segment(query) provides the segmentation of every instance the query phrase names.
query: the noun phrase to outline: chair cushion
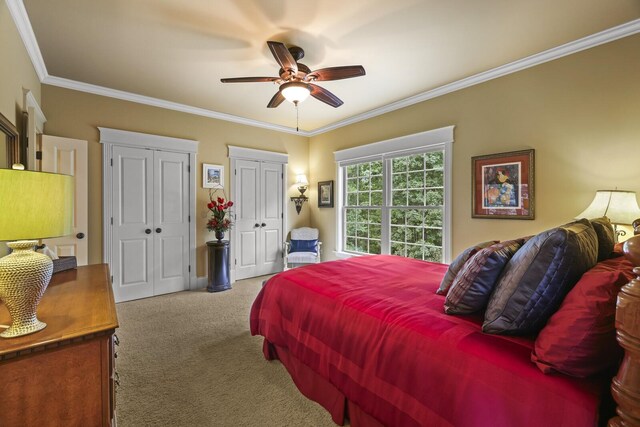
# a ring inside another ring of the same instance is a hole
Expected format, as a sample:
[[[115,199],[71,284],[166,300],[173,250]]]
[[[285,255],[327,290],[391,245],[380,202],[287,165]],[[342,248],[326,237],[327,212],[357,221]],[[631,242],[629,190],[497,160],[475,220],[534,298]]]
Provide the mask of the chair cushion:
[[[617,343],[615,325],[616,300],[620,288],[634,277],[631,263],[622,257],[602,261],[584,274],[575,286],[567,295],[557,312],[552,315],[547,324],[540,332],[535,342],[532,359],[543,373],[559,372],[578,377],[586,377],[603,370],[617,363],[622,355],[622,350]]]
[[[313,240],[291,240],[290,248],[289,253],[299,252],[312,252],[317,253],[318,249],[318,240],[317,239]]]
[[[315,263],[319,262],[319,259],[317,253],[311,252],[294,252],[296,253],[291,253],[287,255],[287,262],[295,264],[296,263]]]
[[[530,239],[509,261],[490,298],[486,312],[483,327],[483,332],[498,334],[530,334],[538,332],[545,324],[548,319],[556,310],[567,293],[584,273],[597,263],[597,239],[594,229],[588,220],[583,219],[541,233]]]
[[[470,247],[466,249],[455,258],[451,263],[436,293],[440,295],[446,295],[451,287],[456,276],[460,271],[468,260],[479,251],[498,242],[499,241],[487,241]]]
[[[445,300],[445,314],[470,314],[485,308],[498,278],[507,263],[524,242],[523,238],[494,244],[480,250],[467,261],[455,278]]]
[[[608,217],[602,217],[590,220],[598,239],[598,262],[609,259],[614,249],[615,241],[614,229]]]

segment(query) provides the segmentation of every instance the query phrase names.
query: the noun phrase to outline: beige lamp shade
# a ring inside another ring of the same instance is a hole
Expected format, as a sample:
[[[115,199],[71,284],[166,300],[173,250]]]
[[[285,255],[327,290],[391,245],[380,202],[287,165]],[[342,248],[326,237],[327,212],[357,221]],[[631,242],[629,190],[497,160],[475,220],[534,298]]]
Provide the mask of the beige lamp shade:
[[[308,186],[309,184],[309,183],[305,174],[298,174],[296,178],[296,184],[299,186]]]
[[[607,216],[613,224],[628,225],[632,224],[634,220],[640,218],[640,210],[636,198],[636,193],[632,191],[616,190],[598,190],[592,202],[576,219],[583,218],[591,219]]]
[[[73,176],[49,173],[7,169],[0,169],[0,241],[7,241],[48,238],[68,235],[73,232],[73,206],[74,180]]]

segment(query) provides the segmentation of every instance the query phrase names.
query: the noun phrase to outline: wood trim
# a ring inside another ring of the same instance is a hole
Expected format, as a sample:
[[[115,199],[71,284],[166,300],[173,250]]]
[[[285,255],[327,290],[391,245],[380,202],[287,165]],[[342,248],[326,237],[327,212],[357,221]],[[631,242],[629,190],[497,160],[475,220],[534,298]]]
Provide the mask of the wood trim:
[[[430,146],[454,142],[454,131],[455,125],[440,128],[390,139],[341,150],[335,151],[334,154],[335,161],[341,164],[345,162],[356,161],[360,161],[372,156],[389,155],[396,152],[425,148]]]
[[[20,163],[20,155],[19,134],[16,127],[13,124],[8,118],[1,114],[0,115],[0,131],[6,135],[7,156],[8,164],[8,168],[11,168],[11,165],[15,163]]]
[[[180,152],[197,153],[199,141],[136,132],[108,128],[102,127],[98,127],[100,134],[100,143],[103,144],[111,143],[111,144],[142,148],[157,149],[167,151]]]
[[[617,410],[618,415],[609,421],[609,427],[623,427],[640,426],[640,235],[636,235],[625,242],[624,249],[625,256],[635,267],[633,271],[637,277],[624,286],[618,295],[616,314],[616,326],[618,343],[623,347],[625,354],[617,375],[613,379],[611,387],[612,394],[618,405]]]
[[[27,89],[23,89],[24,93],[24,104],[26,109],[33,108],[34,117],[33,118],[35,126],[37,133],[44,133],[44,125],[47,121],[46,117],[43,112],[35,97],[31,91]]]
[[[256,149],[228,145],[229,154],[229,158],[233,158],[257,161],[262,161],[288,164],[288,154]]]

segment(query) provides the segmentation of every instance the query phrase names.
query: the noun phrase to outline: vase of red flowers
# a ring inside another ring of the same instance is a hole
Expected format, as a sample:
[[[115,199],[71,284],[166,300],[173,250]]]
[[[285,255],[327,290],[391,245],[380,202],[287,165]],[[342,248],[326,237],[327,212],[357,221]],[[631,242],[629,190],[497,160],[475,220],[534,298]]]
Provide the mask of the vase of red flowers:
[[[232,224],[231,219],[227,217],[228,210],[233,206],[233,202],[221,197],[214,198],[214,197],[210,192],[210,201],[207,205],[207,208],[211,211],[212,216],[207,223],[207,229],[210,231],[214,231],[216,239],[220,242],[224,238],[225,232],[231,228]]]

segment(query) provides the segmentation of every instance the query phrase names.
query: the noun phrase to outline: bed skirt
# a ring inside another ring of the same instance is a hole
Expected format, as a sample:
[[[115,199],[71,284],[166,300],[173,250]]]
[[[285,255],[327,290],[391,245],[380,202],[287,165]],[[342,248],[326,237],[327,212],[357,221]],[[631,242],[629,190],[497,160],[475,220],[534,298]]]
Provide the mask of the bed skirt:
[[[309,399],[319,404],[329,412],[333,421],[338,425],[343,426],[346,418],[350,421],[350,427],[385,427],[382,423],[364,411],[356,404],[350,401],[332,384],[300,361],[284,348],[273,344],[264,338],[263,345],[263,353],[267,360],[279,360],[289,373],[294,383],[302,394]],[[606,427],[609,419],[615,415],[615,404],[609,392],[605,392],[600,407],[599,427]],[[615,375],[613,371],[603,376],[607,377]]]
[[[294,357],[284,348],[274,345],[264,338],[263,351],[266,360],[279,360],[285,367],[289,373],[294,383],[303,395],[319,404],[327,410],[336,424],[342,426],[348,417],[351,427],[385,427],[380,422],[365,412],[356,404],[349,401],[335,386]]]

